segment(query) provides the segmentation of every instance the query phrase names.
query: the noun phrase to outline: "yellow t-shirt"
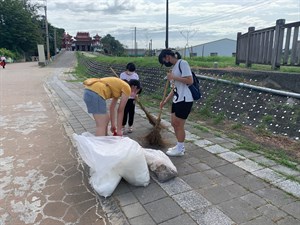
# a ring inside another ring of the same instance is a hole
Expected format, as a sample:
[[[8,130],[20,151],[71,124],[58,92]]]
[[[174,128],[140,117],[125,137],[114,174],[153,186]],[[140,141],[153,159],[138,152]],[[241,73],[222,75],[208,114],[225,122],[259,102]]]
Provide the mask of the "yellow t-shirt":
[[[91,85],[85,85],[85,88],[91,90],[95,92],[105,99],[115,98],[119,98],[122,94],[123,92],[126,96],[130,96],[131,92],[131,89],[128,83],[116,77],[106,77],[105,78],[101,78],[98,82],[94,82],[93,81]]]

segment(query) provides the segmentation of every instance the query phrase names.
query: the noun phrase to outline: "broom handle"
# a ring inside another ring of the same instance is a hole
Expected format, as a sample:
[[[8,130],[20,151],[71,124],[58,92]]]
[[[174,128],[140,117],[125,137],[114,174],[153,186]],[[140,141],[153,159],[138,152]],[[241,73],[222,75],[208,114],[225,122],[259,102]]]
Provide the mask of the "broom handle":
[[[115,76],[119,78],[119,77],[115,71],[111,66],[110,69],[113,73]]]
[[[169,80],[167,80],[165,85],[164,90],[162,101],[164,101],[164,100],[166,96],[167,89],[169,85]],[[157,121],[160,121],[161,116],[162,112],[162,110],[161,108],[158,116]]]

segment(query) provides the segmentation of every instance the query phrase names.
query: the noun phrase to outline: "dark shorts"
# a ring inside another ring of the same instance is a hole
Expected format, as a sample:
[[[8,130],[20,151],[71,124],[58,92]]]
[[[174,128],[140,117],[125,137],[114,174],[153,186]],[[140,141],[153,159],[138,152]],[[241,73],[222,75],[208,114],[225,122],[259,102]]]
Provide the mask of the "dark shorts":
[[[88,89],[85,89],[84,92],[84,101],[87,107],[88,113],[95,114],[106,114],[107,112],[107,108],[105,98],[104,100],[101,96],[94,92]]]
[[[181,101],[183,102],[172,103],[172,107],[171,112],[176,114],[175,115],[175,116],[182,119],[187,119],[189,114],[190,114],[192,108],[193,102],[189,102]]]

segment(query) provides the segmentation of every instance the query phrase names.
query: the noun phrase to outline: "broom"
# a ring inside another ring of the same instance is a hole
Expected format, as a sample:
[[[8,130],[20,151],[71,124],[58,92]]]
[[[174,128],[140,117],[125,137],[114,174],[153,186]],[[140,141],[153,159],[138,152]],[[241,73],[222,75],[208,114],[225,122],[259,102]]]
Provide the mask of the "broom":
[[[156,125],[157,121],[154,117],[154,116],[151,115],[142,104],[139,99],[138,96],[136,100],[140,107],[144,112],[149,121],[150,124],[154,126]],[[119,77],[115,71],[111,66],[110,69],[116,77]]]
[[[162,109],[160,109],[160,111],[156,121],[156,123],[153,129],[146,137],[150,145],[163,147],[165,145],[162,139],[162,137],[160,133],[161,128],[160,124],[161,120]],[[162,101],[165,99],[167,90],[169,84],[169,80],[167,80],[166,84],[165,84],[163,96]]]

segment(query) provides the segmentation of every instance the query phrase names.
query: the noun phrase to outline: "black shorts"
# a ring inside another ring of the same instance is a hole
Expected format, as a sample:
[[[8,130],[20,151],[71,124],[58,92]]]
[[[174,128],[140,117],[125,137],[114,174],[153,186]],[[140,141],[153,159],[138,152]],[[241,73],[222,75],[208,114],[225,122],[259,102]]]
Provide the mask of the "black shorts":
[[[171,113],[175,113],[175,116],[182,119],[187,119],[189,114],[190,114],[192,108],[193,102],[189,102],[181,101],[183,102],[172,103],[172,106]]]

